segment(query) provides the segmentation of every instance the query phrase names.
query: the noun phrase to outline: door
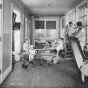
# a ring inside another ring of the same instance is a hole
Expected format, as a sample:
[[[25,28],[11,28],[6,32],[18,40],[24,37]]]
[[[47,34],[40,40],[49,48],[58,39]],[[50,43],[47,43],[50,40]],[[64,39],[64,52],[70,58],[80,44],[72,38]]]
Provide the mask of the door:
[[[15,52],[15,61],[19,61],[20,59],[20,30],[15,30],[14,33],[14,40]]]
[[[21,18],[21,13],[19,9],[17,8],[16,7],[16,6],[12,4],[12,54],[13,56],[15,61],[19,61],[20,59],[20,47],[21,49],[20,44],[21,40],[20,39],[20,32]]]
[[[2,83],[2,1],[0,0],[0,83]]]

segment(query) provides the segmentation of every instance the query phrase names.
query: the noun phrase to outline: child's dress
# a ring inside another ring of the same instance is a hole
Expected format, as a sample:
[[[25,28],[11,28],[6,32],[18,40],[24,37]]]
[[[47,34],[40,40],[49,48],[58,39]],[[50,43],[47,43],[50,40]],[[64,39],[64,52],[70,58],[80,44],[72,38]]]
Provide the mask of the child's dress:
[[[58,44],[56,48],[57,50],[57,52],[61,50],[62,48],[63,50],[63,43],[65,43],[61,40],[58,40]]]
[[[29,52],[29,61],[33,61],[36,53],[36,50],[32,49],[30,49]]]
[[[23,49],[25,52],[26,55],[28,53],[28,49],[29,45],[27,41],[26,41],[23,46]]]
[[[53,64],[57,64],[58,63],[60,59],[59,55],[55,55],[53,59],[54,63],[53,61]]]

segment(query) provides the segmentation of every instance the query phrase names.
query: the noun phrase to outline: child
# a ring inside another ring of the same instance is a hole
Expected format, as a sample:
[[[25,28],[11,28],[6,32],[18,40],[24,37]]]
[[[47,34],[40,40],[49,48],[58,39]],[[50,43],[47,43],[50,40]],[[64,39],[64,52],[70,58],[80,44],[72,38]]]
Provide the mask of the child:
[[[65,32],[64,35],[65,33],[64,38],[64,42],[65,44],[69,43],[69,39],[68,41],[69,37],[68,34],[68,30],[69,28],[67,24],[65,28]]]
[[[33,44],[32,46],[31,44],[29,51],[29,61],[33,61],[35,56],[37,52],[34,48]]]
[[[83,82],[86,80],[84,79],[86,75],[87,77],[88,75],[88,60],[84,60],[83,64],[80,69],[81,71],[81,77]]]
[[[65,44],[69,43],[69,37],[73,37],[72,36],[75,31],[75,29],[73,23],[73,22],[70,21],[68,26],[67,24],[66,26],[65,30],[66,28],[65,33],[65,39],[64,43],[67,43]]]
[[[23,46],[23,51],[28,52],[28,50],[29,44],[27,40],[26,40]]]
[[[60,59],[59,55],[57,55],[57,50],[54,50],[54,56],[53,56],[51,61],[53,64],[57,64],[58,63]]]
[[[37,50],[35,50],[33,45],[32,44],[29,48],[29,51],[26,56],[27,58],[27,60],[24,60],[24,64],[23,62],[22,67],[27,68],[28,68],[28,63],[29,65],[31,61],[33,64],[33,68],[34,66],[33,60],[35,59],[36,51]]]
[[[66,28],[65,32],[65,35],[70,37],[73,31],[73,22],[70,21],[68,25],[67,24],[65,30]]]
[[[69,22],[69,27],[68,34],[70,38],[72,35],[75,31],[75,30],[74,26],[72,22]]]
[[[29,44],[27,40],[26,40],[24,44],[23,45],[23,49],[21,58],[24,58],[21,60],[25,59],[28,59],[28,52]]]
[[[64,45],[63,47],[64,43],[64,39],[62,38],[60,38],[57,43],[57,48],[56,46],[57,54],[58,55],[59,55],[59,51],[64,49]]]

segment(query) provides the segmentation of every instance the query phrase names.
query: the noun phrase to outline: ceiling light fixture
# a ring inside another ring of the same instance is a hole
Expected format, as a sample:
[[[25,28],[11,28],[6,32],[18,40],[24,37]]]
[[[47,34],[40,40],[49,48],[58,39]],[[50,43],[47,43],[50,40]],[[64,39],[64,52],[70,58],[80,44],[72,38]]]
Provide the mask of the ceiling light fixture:
[[[49,3],[48,6],[50,7],[52,4],[53,3]]]

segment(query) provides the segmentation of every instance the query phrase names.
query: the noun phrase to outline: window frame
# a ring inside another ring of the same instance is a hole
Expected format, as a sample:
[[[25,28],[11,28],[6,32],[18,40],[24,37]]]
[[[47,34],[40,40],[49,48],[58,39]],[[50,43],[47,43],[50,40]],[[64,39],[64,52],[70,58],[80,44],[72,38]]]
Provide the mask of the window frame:
[[[47,40],[46,36],[47,38],[46,34],[46,30],[48,30],[46,27],[46,22],[49,21],[56,21],[56,25],[57,33],[56,38],[58,38],[58,33],[59,35],[58,30],[58,19],[35,19],[34,22],[37,21],[44,21],[44,25],[45,35],[44,39],[45,37],[45,40]],[[36,28],[35,30],[37,30]],[[34,34],[35,35],[35,31]],[[51,30],[52,30],[52,29],[51,28]],[[37,37],[35,37],[35,38],[36,38]]]
[[[86,34],[85,35],[86,39],[85,40],[85,45],[87,45],[88,43],[88,14],[87,16],[88,13],[88,3],[84,3],[86,4],[81,5],[79,8],[78,20],[82,22],[83,25],[82,26],[84,29]],[[87,12],[85,12],[86,10]],[[80,13],[81,13],[81,14],[80,15]],[[85,19],[86,19],[86,20],[85,21]]]

